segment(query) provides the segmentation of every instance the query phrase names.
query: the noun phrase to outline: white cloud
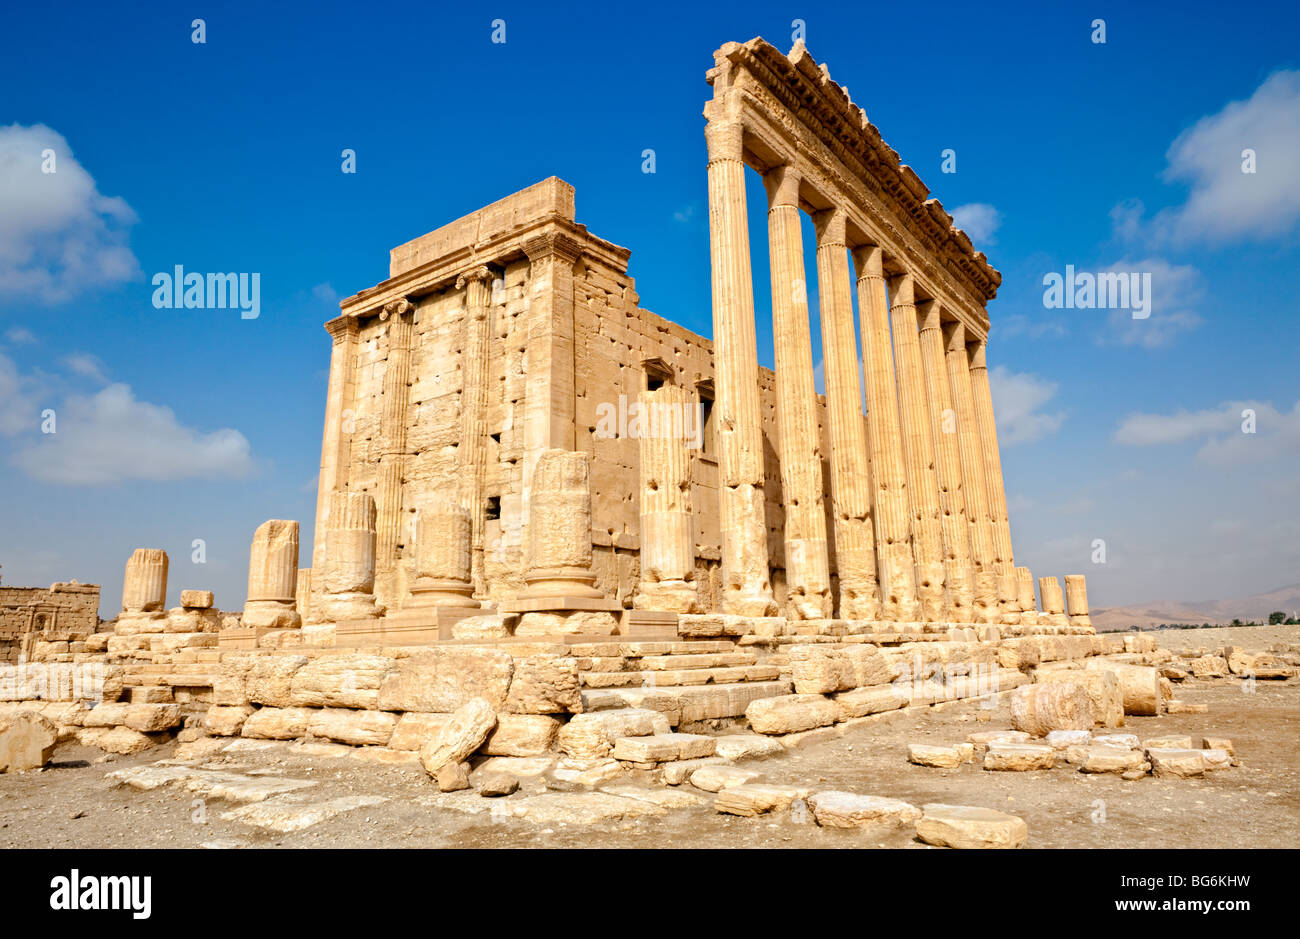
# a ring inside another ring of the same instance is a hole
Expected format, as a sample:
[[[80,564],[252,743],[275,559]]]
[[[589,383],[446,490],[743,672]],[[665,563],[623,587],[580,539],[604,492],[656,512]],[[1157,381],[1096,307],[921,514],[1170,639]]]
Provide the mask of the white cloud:
[[[89,353],[80,352],[67,355],[62,360],[63,364],[74,374],[102,383],[106,383],[108,379],[104,363],[96,356]]]
[[[28,127],[15,124],[0,128],[0,295],[29,296],[47,303],[61,302],[87,289],[128,281],[140,275],[139,264],[127,244],[128,228],[138,219],[125,200],[100,195],[94,179],[76,160],[65,138],[42,123]],[[54,173],[43,172],[44,151],[54,151]]]
[[[1002,215],[989,203],[970,203],[953,208],[950,212],[954,226],[963,230],[977,245],[981,242],[993,245],[996,241],[994,236],[1002,221]]]
[[[1175,139],[1166,154],[1168,164],[1162,176],[1167,183],[1185,183],[1189,189],[1185,202],[1162,210],[1145,222],[1141,202],[1124,202],[1111,211],[1116,235],[1126,239],[1147,238],[1161,242],[1222,242],[1238,239],[1265,239],[1290,231],[1300,217],[1300,108],[1300,70],[1283,70],[1270,75],[1247,100],[1231,102],[1217,113],[1202,118]],[[1243,172],[1244,150],[1255,151],[1255,173]]]
[[[14,345],[29,344],[37,342],[36,336],[27,328],[20,326],[15,326],[8,329],[5,334],[6,341]]]
[[[47,405],[42,404],[43,381],[35,377],[21,374],[12,359],[0,353],[0,435],[10,436],[39,427],[41,409]]]
[[[1027,373],[1013,373],[1000,364],[988,370],[999,442],[1001,447],[1036,440],[1054,433],[1062,426],[1066,415],[1064,411],[1046,413],[1039,410],[1054,397],[1058,389],[1058,384]]]
[[[107,485],[130,480],[172,480],[195,477],[243,477],[253,469],[248,441],[240,432],[229,428],[203,433],[180,424],[171,408],[137,400],[128,385],[116,382],[91,396],[69,395],[57,411],[57,433],[42,436],[14,454],[13,462],[34,480],[67,485]]]
[[[1169,415],[1134,413],[1124,419],[1114,433],[1115,443],[1133,446],[1154,446],[1201,441],[1196,457],[1198,462],[1221,468],[1258,464],[1300,452],[1300,400],[1289,413],[1281,412],[1268,402],[1238,401],[1224,403],[1215,408],[1192,411],[1181,410]]]
[[[1203,319],[1195,310],[1204,293],[1203,281],[1199,271],[1191,265],[1176,265],[1156,256],[1138,260],[1123,259],[1103,270],[1111,272],[1150,274],[1149,316],[1134,320],[1131,310],[1112,309],[1107,319],[1107,331],[1100,335],[1101,341],[1155,348],[1166,345],[1181,333],[1197,328]]]

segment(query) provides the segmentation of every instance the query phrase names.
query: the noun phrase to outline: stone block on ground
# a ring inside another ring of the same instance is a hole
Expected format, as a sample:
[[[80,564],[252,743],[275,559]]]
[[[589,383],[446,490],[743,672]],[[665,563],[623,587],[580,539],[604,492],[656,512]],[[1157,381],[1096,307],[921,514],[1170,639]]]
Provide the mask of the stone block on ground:
[[[1019,847],[1026,840],[1028,833],[1027,825],[1020,817],[987,808],[930,803],[922,806],[922,816],[916,823],[918,836],[928,844],[961,849],[1006,849]]]
[[[1051,769],[1055,765],[1057,752],[1053,747],[1044,745],[1007,743],[989,743],[983,763],[984,769],[998,771],[1030,771]]]
[[[742,785],[760,780],[762,775],[757,771],[724,764],[711,764],[695,769],[689,776],[690,784],[698,789],[715,793],[729,787]]]
[[[859,828],[872,826],[902,827],[916,823],[923,814],[914,806],[901,800],[839,791],[826,791],[813,794],[808,799],[808,805],[818,825],[822,827],[841,828]]]
[[[726,788],[720,791],[715,802],[715,810],[720,813],[737,815],[744,817],[752,817],[788,808],[798,799],[807,799],[811,790],[789,787],[763,785],[751,783]]]
[[[920,744],[910,744],[908,748],[908,759],[911,763],[922,766],[941,768],[955,768],[964,762],[962,751],[956,746],[939,746]],[[966,744],[971,747],[973,752],[973,745]]]
[[[715,738],[715,751],[717,755],[731,762],[737,762],[782,754],[786,749],[778,742],[768,737],[756,734],[728,734]]]
[[[453,712],[452,717],[435,736],[426,741],[419,751],[421,764],[431,776],[436,776],[439,770],[448,763],[464,761],[483,744],[497,723],[497,715],[492,702],[482,698],[473,698]]]
[[[1203,775],[1205,768],[1204,751],[1199,750],[1149,747],[1146,751],[1146,755],[1151,764],[1153,774],[1162,777],[1186,778]]]
[[[58,739],[58,732],[54,723],[44,716],[33,711],[21,711],[16,713],[0,715],[0,773],[28,771],[42,767],[52,758]]]
[[[1091,730],[1094,724],[1094,713],[1088,689],[1083,684],[1066,682],[1057,684],[1033,684],[1016,689],[1010,696],[1010,711],[1012,726],[1036,737],[1042,737],[1054,730]]]
[[[745,714],[753,731],[767,735],[794,733],[832,724],[839,718],[840,710],[834,701],[821,695],[807,694],[796,694],[755,700],[746,707]]]

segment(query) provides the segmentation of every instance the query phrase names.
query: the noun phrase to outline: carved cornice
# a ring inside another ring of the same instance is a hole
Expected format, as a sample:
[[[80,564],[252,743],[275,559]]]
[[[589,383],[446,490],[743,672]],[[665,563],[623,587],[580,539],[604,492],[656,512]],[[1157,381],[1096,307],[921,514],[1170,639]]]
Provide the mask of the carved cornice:
[[[359,333],[359,325],[355,317],[344,315],[326,322],[325,328],[335,342],[348,338],[355,338]]]
[[[531,263],[542,259],[552,257],[571,262],[577,259],[583,252],[584,247],[581,241],[560,230],[551,229],[539,232],[524,239],[521,243],[521,247]]]

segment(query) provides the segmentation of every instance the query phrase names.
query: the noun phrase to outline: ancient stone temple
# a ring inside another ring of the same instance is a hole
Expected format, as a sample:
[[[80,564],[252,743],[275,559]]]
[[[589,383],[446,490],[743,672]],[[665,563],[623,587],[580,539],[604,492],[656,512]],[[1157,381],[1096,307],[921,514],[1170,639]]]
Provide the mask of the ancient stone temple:
[[[412,605],[420,564],[415,520],[429,507],[452,500],[467,513],[471,594],[483,606],[522,614],[645,611],[922,623],[1018,624],[1036,619],[1031,576],[1015,568],[986,361],[988,312],[1001,278],[842,89],[799,43],[788,56],[758,39],[720,48],[708,76],[714,94],[705,107],[714,340],[694,334],[643,308],[628,269],[630,251],[598,237],[576,221],[574,188],[554,177],[391,250],[388,279],[341,302],[341,315],[326,325],[333,340],[309,596],[317,612],[339,607],[321,571],[338,569],[340,493],[366,494],[376,505],[372,594],[363,606],[393,615]],[[765,183],[776,371],[759,367],[745,176],[752,169]],[[557,474],[537,470],[546,453],[586,454],[586,494],[570,515],[549,506],[573,500],[550,491]],[[529,586],[531,556],[539,552],[565,556],[567,589]],[[803,258],[801,212],[816,230],[816,259]],[[820,309],[809,311],[805,278],[816,275]],[[814,391],[814,360],[824,361],[825,395]],[[823,348],[811,349],[811,316],[818,316]],[[590,529],[590,546],[570,544],[579,529]],[[527,604],[543,595],[567,597],[567,603]],[[590,557],[576,581],[571,561]]]

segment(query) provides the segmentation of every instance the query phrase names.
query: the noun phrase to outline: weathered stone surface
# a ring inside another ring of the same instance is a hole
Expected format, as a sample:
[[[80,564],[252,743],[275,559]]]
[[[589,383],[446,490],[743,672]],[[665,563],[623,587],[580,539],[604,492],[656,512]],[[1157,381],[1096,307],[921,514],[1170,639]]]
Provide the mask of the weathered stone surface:
[[[1124,713],[1122,689],[1117,675],[1110,671],[1093,671],[1081,669],[1060,669],[1052,671],[1041,671],[1036,677],[1038,682],[1051,683],[1078,683],[1085,687],[1092,705],[1095,723],[1101,727],[1112,728],[1122,726],[1124,722]]]
[[[1033,684],[1016,689],[1010,696],[1011,721],[1014,728],[1041,737],[1054,730],[1091,730],[1094,723],[1094,715],[1088,689],[1080,683],[1061,683],[1057,684]]]
[[[1197,658],[1188,663],[1188,669],[1196,678],[1217,678],[1228,677],[1230,673],[1229,663],[1223,657],[1215,655],[1206,655]]]
[[[0,714],[0,773],[26,771],[44,766],[52,757],[58,741],[58,732],[54,723],[42,715],[32,711],[23,711],[15,714]]]
[[[492,704],[484,698],[473,698],[454,712],[451,719],[436,736],[427,741],[419,751],[421,763],[430,775],[436,775],[441,768],[450,762],[462,762],[482,745],[496,725],[497,716]]]
[[[222,814],[222,820],[236,821],[269,831],[284,834],[300,831],[342,814],[364,808],[380,805],[388,800],[384,797],[369,795],[358,795],[341,797],[320,802],[302,803],[292,796],[284,796],[243,806]]]
[[[290,681],[290,707],[333,707],[374,709],[378,706],[379,690],[385,678],[396,670],[396,660],[385,656],[359,652],[327,653],[312,660],[296,671]]]
[[[745,714],[754,732],[765,734],[784,734],[808,730],[834,723],[839,718],[840,710],[834,701],[821,695],[810,694],[804,695],[797,694],[756,700],[747,706]]]
[[[832,790],[815,793],[806,800],[818,825],[831,828],[859,828],[877,825],[891,827],[901,827],[915,823],[923,814],[915,806],[899,800]]]
[[[1132,734],[1106,734],[1104,735],[1097,735],[1092,741],[1094,744],[1106,746],[1119,747],[1126,749],[1134,749],[1140,747],[1138,735]]]
[[[1195,748],[1195,744],[1191,735],[1167,734],[1148,738],[1142,742],[1141,746],[1145,749],[1151,748],[1166,749],[1190,750]]]
[[[552,749],[561,723],[557,718],[542,714],[499,714],[496,726],[487,739],[482,749],[483,753],[494,756],[526,757],[539,755]]]
[[[253,703],[276,707],[293,707],[292,682],[297,672],[309,662],[308,657],[299,655],[267,655],[254,657],[250,660],[245,681],[246,686],[247,702],[241,702],[223,699],[216,703]]]
[[[1209,713],[1209,704],[1188,702],[1178,699],[1171,699],[1165,702],[1165,708],[1168,714],[1191,713]]]
[[[1202,738],[1201,745],[1203,749],[1220,749],[1225,751],[1231,756],[1235,756],[1235,752],[1232,740],[1229,738],[1218,736],[1206,736]]]
[[[832,699],[839,711],[838,720],[846,720],[898,709],[909,705],[909,698],[905,692],[890,684],[856,689],[834,695]]]
[[[358,746],[386,746],[392,737],[397,721],[397,716],[386,712],[333,708],[323,708],[311,712],[307,730],[312,736],[329,738],[338,742]]]
[[[467,617],[456,622],[452,628],[453,638],[458,639],[476,640],[480,641],[502,639],[509,637],[510,633],[508,623],[511,618],[500,614]]]
[[[435,736],[451,719],[451,714],[437,713],[406,712],[400,716],[388,745],[393,750],[418,751],[426,741]]]
[[[1185,778],[1202,775],[1206,769],[1203,750],[1147,747],[1146,755],[1152,766],[1152,771],[1155,776]]]
[[[780,743],[765,736],[754,734],[729,734],[715,738],[717,755],[731,762],[740,762],[746,760],[782,754],[784,750]]]
[[[474,698],[481,698],[489,704],[494,713],[504,709],[513,671],[513,661],[508,653],[492,650],[440,648],[425,650],[397,661],[397,669],[386,677],[380,686],[377,705],[380,710],[449,713],[457,710]]]
[[[203,725],[208,732],[217,736],[238,736],[246,720],[255,712],[251,705],[233,706],[211,705],[205,715]]]
[[[987,808],[930,803],[922,807],[923,815],[916,823],[918,836],[929,845],[965,849],[1002,849],[1019,847],[1027,839],[1028,829],[1024,820],[1016,816]]]
[[[1208,748],[1200,751],[1202,755],[1203,761],[1206,771],[1229,768],[1233,762],[1232,755],[1226,750],[1218,748]]]
[[[671,728],[664,714],[647,709],[627,708],[617,710],[586,713],[574,716],[570,721],[561,727],[557,735],[557,746],[564,753],[574,759],[600,759],[608,757],[616,738],[671,733]]]
[[[722,789],[715,800],[715,810],[720,813],[751,817],[788,808],[797,800],[808,799],[811,790],[790,787],[772,786],[751,783]]]
[[[486,797],[501,797],[510,795],[519,789],[519,779],[512,774],[502,771],[495,771],[481,774],[478,778],[477,783],[479,795]]]
[[[191,609],[211,609],[214,604],[214,596],[211,591],[191,589],[181,590],[179,601],[182,608]]]
[[[1042,745],[1007,743],[989,743],[982,767],[987,770],[1004,771],[1028,771],[1050,769],[1055,765],[1057,752],[1053,747]]]
[[[696,770],[705,766],[723,765],[727,762],[719,756],[702,758],[661,764],[658,770],[659,777],[665,785],[680,785],[688,781],[690,777]],[[622,766],[615,761],[616,766]],[[780,749],[784,753],[784,746]]]
[[[911,744],[908,748],[908,761],[914,764],[928,767],[945,768],[955,768],[963,762],[961,751],[956,747],[938,746],[919,744]]]
[[[1024,731],[1016,730],[1001,730],[997,731],[982,731],[971,733],[967,738],[969,742],[979,749],[995,743],[1027,743],[1032,739],[1030,734]]]
[[[515,661],[504,710],[513,713],[530,714],[575,713],[582,710],[577,658],[570,656],[537,655]]]
[[[1087,745],[1091,743],[1092,737],[1091,732],[1084,730],[1059,730],[1048,733],[1046,737],[1047,744],[1058,750],[1066,749],[1071,746]]]
[[[617,760],[638,763],[654,763],[702,758],[714,755],[715,749],[714,738],[708,736],[676,733],[668,733],[645,736],[619,737],[614,742],[611,754]]]
[[[714,793],[731,786],[737,786],[760,780],[763,775],[757,771],[724,764],[712,764],[695,769],[689,776],[689,781],[695,788]]]
[[[470,763],[462,761],[451,761],[445,763],[433,773],[437,786],[441,792],[449,792],[458,791],[470,788]]]
[[[305,736],[312,713],[308,708],[288,708],[262,707],[249,716],[242,726],[241,737],[256,739],[277,740],[295,739]]]
[[[799,694],[824,694],[881,684],[892,680],[898,673],[898,668],[873,645],[861,645],[839,650],[829,649],[822,645],[792,645],[788,652],[795,691]]]
[[[106,702],[86,712],[81,720],[84,727],[108,727],[121,725],[143,733],[155,733],[165,731],[182,723],[181,707],[176,704],[138,704]]]
[[[128,755],[138,753],[157,745],[156,741],[145,734],[126,726],[83,728],[77,732],[77,741],[85,746],[95,747],[115,754]]]
[[[1144,771],[1148,768],[1145,755],[1142,750],[1119,747],[1093,745],[1086,748],[1083,758],[1079,765],[1081,771],[1088,773],[1113,773],[1122,774],[1140,769]]]
[[[1091,670],[1114,671],[1119,680],[1125,715],[1155,716],[1160,713],[1161,695],[1159,685],[1159,673],[1154,667],[1131,665],[1105,660],[1090,659],[1085,662],[1085,667]]]

